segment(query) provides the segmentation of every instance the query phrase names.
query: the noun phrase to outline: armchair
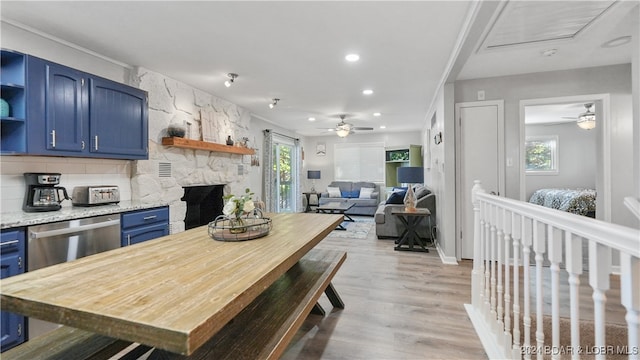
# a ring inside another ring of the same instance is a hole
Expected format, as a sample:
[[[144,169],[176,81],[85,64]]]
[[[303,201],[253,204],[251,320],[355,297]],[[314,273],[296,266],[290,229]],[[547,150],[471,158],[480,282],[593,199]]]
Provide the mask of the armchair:
[[[397,217],[391,214],[393,209],[404,209],[404,204],[387,204],[383,201],[378,207],[375,214],[376,232],[378,239],[391,238],[398,238],[404,230],[404,226]],[[416,208],[427,208],[431,211],[430,222],[431,228],[429,228],[427,220],[421,227],[418,232],[419,236],[424,239],[430,239],[434,240],[431,236],[435,236],[436,214],[436,203],[435,195],[427,188],[419,185],[413,188],[417,199]]]

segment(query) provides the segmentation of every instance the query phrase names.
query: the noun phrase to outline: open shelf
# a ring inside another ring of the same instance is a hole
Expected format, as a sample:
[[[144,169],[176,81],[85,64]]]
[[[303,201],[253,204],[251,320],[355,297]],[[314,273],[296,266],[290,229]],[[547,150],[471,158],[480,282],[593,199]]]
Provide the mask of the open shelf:
[[[183,148],[208,151],[228,153],[244,155],[254,155],[255,153],[254,149],[242,147],[232,146],[214,143],[195,140],[176,137],[162,137],[162,145]]]

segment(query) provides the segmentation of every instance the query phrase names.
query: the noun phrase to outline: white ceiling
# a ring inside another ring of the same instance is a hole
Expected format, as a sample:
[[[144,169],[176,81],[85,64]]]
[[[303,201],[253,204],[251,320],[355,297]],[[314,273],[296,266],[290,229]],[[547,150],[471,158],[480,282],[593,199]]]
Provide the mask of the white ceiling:
[[[468,11],[474,4],[469,1],[342,1],[283,1],[111,2],[2,1],[0,8],[3,20],[43,32],[127,64],[146,67],[228,100],[250,110],[255,115],[303,135],[326,135],[326,128],[337,125],[339,114],[351,114],[347,121],[357,126],[372,126],[375,132],[421,130],[431,102],[443,77]],[[631,44],[608,48],[600,47],[604,42],[630,33],[632,17],[628,15],[638,1],[625,1],[615,5],[572,39],[540,44],[474,51],[458,75],[458,79],[465,79],[631,62]],[[526,1],[528,15],[534,20],[550,10],[537,6],[546,2]],[[233,87],[226,88],[223,84],[229,71],[240,74]],[[554,57],[542,57],[539,53],[551,45],[558,50]],[[357,52],[361,58],[358,63],[346,63],[344,55]],[[567,9],[574,9],[584,2],[557,2]],[[267,106],[272,98],[281,98],[279,103],[272,111]],[[365,96],[361,93],[364,88],[374,89],[374,95]],[[373,112],[381,112],[383,116],[373,117]],[[316,117],[316,122],[308,122],[308,117]]]
[[[569,103],[567,104],[533,105],[525,107],[525,124],[531,125],[546,124],[556,124],[576,121],[578,116],[586,111],[584,103]],[[592,107],[592,111],[596,110]]]

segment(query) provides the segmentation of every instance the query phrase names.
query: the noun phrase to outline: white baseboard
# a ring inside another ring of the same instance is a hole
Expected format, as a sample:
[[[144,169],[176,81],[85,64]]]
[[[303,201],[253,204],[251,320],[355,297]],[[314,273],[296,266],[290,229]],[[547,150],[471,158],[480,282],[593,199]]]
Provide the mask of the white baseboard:
[[[478,336],[489,359],[504,359],[505,357],[500,346],[495,338],[491,336],[492,331],[484,321],[482,315],[477,312],[471,304],[463,304]]]
[[[450,265],[458,265],[457,259],[454,257],[446,256],[440,246],[438,242],[435,242],[436,250],[437,250],[443,264]]]

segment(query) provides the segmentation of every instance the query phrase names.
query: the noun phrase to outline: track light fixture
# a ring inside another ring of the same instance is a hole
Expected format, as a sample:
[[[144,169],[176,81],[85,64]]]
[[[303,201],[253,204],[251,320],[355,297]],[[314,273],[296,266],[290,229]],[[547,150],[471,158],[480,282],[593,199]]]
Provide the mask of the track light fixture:
[[[278,101],[280,101],[280,99],[276,98],[275,97],[269,105],[269,108],[272,109],[277,105]]]
[[[226,76],[230,78],[224,82],[224,84],[226,87],[230,87],[234,82],[234,81],[238,76],[238,74],[232,73],[228,73]]]

